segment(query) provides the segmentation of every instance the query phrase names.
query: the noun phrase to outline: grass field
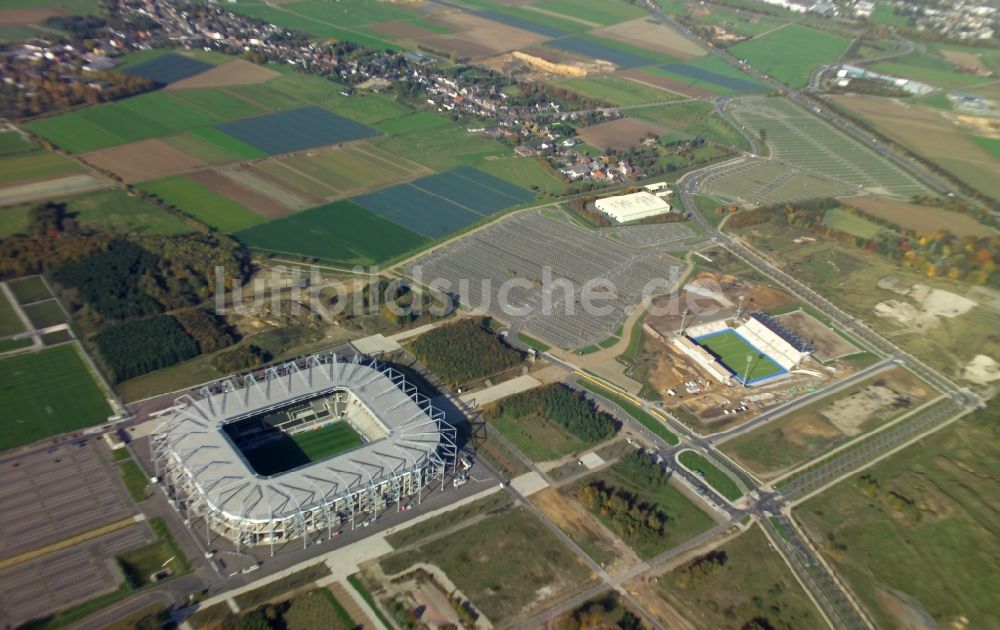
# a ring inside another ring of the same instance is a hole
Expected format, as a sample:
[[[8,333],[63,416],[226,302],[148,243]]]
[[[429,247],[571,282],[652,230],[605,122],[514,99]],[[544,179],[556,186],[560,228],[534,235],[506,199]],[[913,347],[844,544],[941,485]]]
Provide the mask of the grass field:
[[[1000,139],[980,136],[974,136],[973,140],[989,153],[993,157],[1000,160]]]
[[[391,128],[410,126],[408,130],[401,130],[395,135],[376,138],[370,141],[381,149],[421,164],[433,165],[435,170],[442,171],[461,166],[478,166],[489,157],[500,155],[511,155],[510,150],[495,142],[467,132],[465,128],[444,121],[447,125],[423,126],[428,120],[428,115],[417,118],[396,120]],[[386,126],[382,125],[379,130],[386,131]]]
[[[740,58],[747,58],[755,69],[768,75],[794,88],[799,88],[807,85],[812,68],[819,64],[833,62],[840,58],[850,44],[850,40],[833,34],[797,25],[788,25],[760,37],[738,44],[730,49],[730,53]]]
[[[899,627],[926,614],[937,628],[957,625],[980,628],[1000,626],[1000,583],[994,570],[1000,547],[995,532],[1000,531],[1000,516],[993,507],[1000,499],[998,462],[1000,458],[1000,435],[996,421],[1000,408],[995,402],[945,430],[924,439],[858,475],[854,475],[796,508],[797,519],[872,614],[879,627]]]
[[[926,83],[942,89],[956,89],[984,82],[984,77],[960,73],[954,70],[951,64],[937,57],[926,54],[917,53],[896,60],[879,62],[870,66],[872,70],[894,76],[907,78]]]
[[[37,150],[0,157],[0,186],[26,183],[35,180],[43,180],[65,175],[85,172],[85,168],[79,163],[62,155],[55,153]]]
[[[165,142],[197,158],[209,163],[218,163],[265,157],[266,153],[224,133],[214,128],[201,128],[164,138]]]
[[[24,326],[14,310],[13,306],[4,293],[0,293],[0,337],[16,334],[24,331]]]
[[[862,217],[838,208],[826,211],[823,218],[823,224],[828,227],[851,235],[866,239],[873,239],[883,228],[879,225]]]
[[[66,322],[67,316],[55,298],[33,303],[22,308],[35,329],[41,329]]]
[[[737,500],[744,495],[733,480],[704,456],[692,450],[686,450],[677,455],[680,463],[700,476],[714,489],[731,501]]]
[[[681,63],[669,64],[647,69],[648,72],[673,78],[688,85],[708,90],[718,94],[727,94],[752,91],[766,91],[768,87],[754,78],[722,60],[712,55],[704,58]]]
[[[647,16],[646,12],[642,7],[619,0],[545,0],[530,6],[549,11],[562,14],[572,18],[580,19],[602,25],[610,25]]]
[[[780,556],[770,548],[767,538],[757,525],[735,538],[724,543],[709,556],[702,556],[660,577],[657,581],[657,593],[679,611],[697,627],[712,628],[817,628],[826,625],[822,617]],[[706,557],[716,560],[714,571],[691,570],[700,562],[710,563]]]
[[[240,204],[211,190],[206,187],[183,176],[175,176],[141,184],[140,189],[155,195],[168,204],[223,232],[232,232],[249,228],[265,221],[262,217]]]
[[[372,264],[390,259],[420,247],[427,239],[347,201],[338,201],[260,225],[234,234],[239,240],[256,249],[347,264]]]
[[[593,384],[585,379],[579,379],[578,384],[583,388],[612,402],[620,407],[647,429],[657,435],[673,447],[679,443],[678,437],[666,427],[665,423],[642,409],[624,397],[613,393],[608,390]]]
[[[0,156],[36,151],[39,148],[32,142],[20,133],[15,131],[0,132]]]
[[[8,286],[13,293],[19,304],[24,305],[43,300],[48,299],[53,297],[41,276],[35,275],[8,281]]]
[[[617,66],[624,69],[667,63],[675,59],[664,54],[615,40],[583,34],[546,41],[546,46],[593,59],[599,59],[611,62]]]
[[[430,562],[441,568],[463,593],[491,620],[510,622],[526,612],[571,589],[581,589],[592,579],[589,569],[578,559],[537,519],[522,508],[514,508],[419,546],[415,549],[391,556],[380,563],[385,572],[395,573],[405,570],[417,562]]]
[[[697,343],[707,349],[732,371],[740,382],[752,383],[781,373],[785,371],[769,357],[751,344],[732,329],[694,339]],[[748,374],[747,357],[751,357],[751,361]]]
[[[483,161],[477,168],[493,176],[523,188],[536,191],[546,196],[554,196],[564,194],[567,184],[552,169],[544,160],[515,156]]]
[[[661,125],[683,137],[691,138],[699,136],[712,143],[741,150],[749,150],[749,145],[744,137],[731,125],[718,115],[711,103],[699,101],[691,101],[655,107],[638,109],[630,112],[630,116]]]
[[[311,0],[300,2],[286,3],[275,5],[245,1],[230,5],[233,11],[255,17],[280,26],[305,32],[323,38],[351,41],[359,45],[377,49],[398,48],[390,40],[365,29],[364,25],[387,21],[417,19],[421,14],[384,3],[367,0],[349,0],[335,4]]]
[[[133,233],[144,234],[176,234],[189,232],[191,228],[182,220],[138,196],[131,196],[121,190],[116,189],[53,200],[57,203],[64,203],[79,225],[85,228],[121,234]],[[37,204],[29,203],[0,209],[0,236],[25,232],[28,225],[28,212]]]
[[[675,100],[681,97],[675,93],[625,78],[609,75],[610,76],[577,78],[560,81],[556,85],[566,88],[585,97],[596,99],[616,105],[632,105]]]
[[[6,401],[0,413],[0,425],[4,429],[0,436],[0,450],[29,443],[60,433],[76,430],[102,422],[110,415],[111,410],[102,392],[95,382],[73,345],[65,345],[37,352],[20,355],[0,360],[0,399]]]
[[[260,475],[274,475],[350,450],[362,444],[361,436],[346,422],[336,422],[320,429],[284,436],[280,439],[267,442],[258,448],[242,452],[253,469]]]
[[[532,414],[519,418],[501,416],[489,419],[489,424],[496,428],[502,435],[535,462],[552,461],[572,453],[584,450],[590,445],[569,433],[558,424],[539,414]]]

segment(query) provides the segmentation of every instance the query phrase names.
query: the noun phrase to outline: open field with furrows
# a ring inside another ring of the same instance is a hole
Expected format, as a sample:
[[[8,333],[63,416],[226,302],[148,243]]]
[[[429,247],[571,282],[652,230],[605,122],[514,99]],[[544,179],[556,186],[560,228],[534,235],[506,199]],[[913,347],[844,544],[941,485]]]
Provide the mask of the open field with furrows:
[[[445,572],[450,580],[494,623],[513,624],[517,619],[568,591],[582,589],[594,579],[586,566],[530,513],[518,507],[487,518],[474,526],[464,528],[411,550],[388,557],[379,563],[386,573],[393,574],[404,571],[418,562],[431,563]]]
[[[895,367],[789,413],[754,430],[724,443],[720,449],[764,480],[774,479],[781,474],[820,456],[852,438],[878,428],[929,401],[938,394],[930,386],[903,368]]]
[[[795,517],[881,627],[993,627],[1000,624],[1000,581],[994,568],[1000,549],[995,533],[1000,529],[1000,517],[994,507],[1000,499],[1000,440],[996,420],[998,407],[996,403],[898,453],[858,475],[850,477],[798,507]]]
[[[695,137],[699,136],[712,143],[741,150],[750,149],[746,139],[727,121],[720,117],[711,103],[699,101],[692,101],[640,109],[629,112],[631,117],[648,121],[661,126],[674,134],[687,137]]]
[[[166,89],[173,90],[187,90],[199,88],[212,88],[239,85],[263,83],[282,75],[275,70],[254,64],[242,59],[235,59],[226,63],[211,68],[197,75],[171,83]]]
[[[824,626],[823,619],[788,567],[773,549],[759,526],[754,526],[736,538],[656,579],[650,586],[655,593],[666,601],[697,627],[748,627],[754,624],[764,627],[808,628]]]
[[[119,190],[109,190],[52,201],[59,203],[65,203],[79,225],[87,229],[95,229],[117,233],[172,234],[188,232],[190,228],[183,221],[149,202]],[[29,203],[0,209],[0,236],[26,232],[28,228],[28,213],[37,204]]]
[[[527,48],[542,42],[546,36],[538,32],[534,24],[515,19],[496,20],[492,12],[477,11],[473,13],[463,12],[444,13],[433,17],[427,22],[445,28],[449,33],[420,37],[413,41],[419,46],[425,47],[444,55],[453,56],[460,60],[476,60],[519,49]]]
[[[0,360],[0,397],[6,402],[0,414],[0,424],[4,429],[0,443],[0,448],[5,449],[39,440],[55,434],[79,429],[105,421],[111,412],[105,397],[88,370],[74,345],[66,345],[34,353],[24,354]]]
[[[811,198],[847,195],[853,192],[850,187],[813,176],[807,173],[792,169],[778,162],[761,158],[754,158],[717,171],[706,177],[699,184],[700,190],[712,195],[742,203],[761,204],[765,205]]]
[[[27,151],[14,152],[0,156],[0,187],[18,185],[29,182],[49,180],[63,176],[87,172],[85,168],[77,162],[65,156],[35,148]]]
[[[675,30],[652,19],[647,15],[634,20],[596,30],[595,34],[602,37],[630,43],[680,59],[690,59],[705,56],[705,49],[683,36]]]
[[[793,243],[794,238],[816,235],[773,223],[758,226],[742,231],[740,235],[790,273],[928,364],[955,378],[961,378],[975,356],[981,354],[991,357],[1000,356],[1000,339],[991,334],[977,336],[975,343],[969,343],[969,330],[991,331],[1000,329],[1000,312],[969,285],[938,278],[926,278],[877,255],[823,238],[810,242]],[[880,288],[879,281],[894,280],[894,288]],[[919,284],[939,292],[912,291]],[[954,305],[941,311],[939,301]],[[968,310],[970,298],[978,301]]]
[[[850,45],[849,39],[825,32],[797,25],[788,25],[732,47],[729,52],[739,58],[747,58],[754,68],[794,88],[804,87],[808,82],[811,70],[819,64],[836,62]]]
[[[926,189],[917,181],[874,150],[849,137],[804,109],[786,99],[775,97],[752,97],[734,101],[730,111],[738,122],[753,132],[764,135],[771,150],[771,156],[812,172],[841,181],[850,186],[906,197],[925,193]]]
[[[80,156],[83,161],[101,170],[113,173],[126,183],[135,183],[191,171],[208,166],[205,162],[159,139],[149,139],[87,153]]]
[[[215,192],[202,184],[183,176],[177,176],[141,184],[140,189],[155,195],[164,202],[199,220],[224,232],[230,232],[244,229],[262,222],[265,218],[231,199]]]
[[[662,136],[665,129],[643,120],[628,118],[619,119],[582,128],[578,130],[580,137],[587,143],[605,150],[611,148],[621,150],[637,145],[645,138]]]
[[[592,77],[571,79],[562,81],[556,84],[583,96],[596,99],[617,105],[630,105],[661,102],[679,99],[680,96],[672,92],[636,81],[614,75],[600,77]]]
[[[877,197],[852,197],[846,204],[860,209],[873,216],[922,234],[927,234],[940,230],[947,230],[958,236],[980,236],[994,233],[994,230],[965,214],[940,208],[921,205]]]
[[[370,142],[383,150],[421,164],[433,164],[436,170],[440,171],[461,166],[477,166],[488,158],[511,155],[512,151],[496,142],[468,132],[463,128],[449,123],[430,113],[421,112],[380,125],[380,131],[393,135],[377,137]]]
[[[858,115],[891,138],[922,156],[937,163],[969,185],[995,198],[1000,198],[1000,158],[991,154],[963,129],[953,124],[941,114],[930,109],[907,106],[895,100],[846,95],[833,97],[836,104]]]

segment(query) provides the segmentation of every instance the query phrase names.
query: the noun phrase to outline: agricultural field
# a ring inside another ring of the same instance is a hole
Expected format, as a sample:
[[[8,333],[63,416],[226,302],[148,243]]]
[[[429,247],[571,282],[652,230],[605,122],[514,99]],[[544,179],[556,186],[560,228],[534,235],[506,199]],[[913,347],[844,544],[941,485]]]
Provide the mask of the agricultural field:
[[[724,330],[724,331],[696,338],[695,341],[719,359],[741,382],[752,383],[763,380],[785,372],[785,370],[764,353],[751,344],[734,330]],[[747,363],[748,357],[751,361],[748,367]]]
[[[471,168],[463,167],[351,199],[354,203],[405,228],[431,238],[441,237],[471,225],[497,213],[506,208],[527,203],[535,198],[533,193]]]
[[[20,133],[15,131],[2,131],[0,134],[0,156],[6,156],[14,154],[38,151],[39,147],[29,139]]]
[[[5,337],[19,333],[24,332],[24,327],[21,321],[10,302],[4,293],[0,293],[0,337]]]
[[[118,189],[53,200],[54,203],[63,203],[80,226],[89,229],[124,234],[130,233],[145,234],[176,234],[188,232],[192,229],[182,220],[138,196],[131,196]],[[37,204],[22,204],[0,209],[0,237],[26,232],[28,224],[28,212]]]
[[[876,197],[866,196],[849,199],[848,205],[859,209],[870,215],[907,229],[911,229],[920,234],[928,234],[941,230],[947,230],[958,236],[982,236],[992,234],[994,230],[976,220],[969,215],[941,208]]]
[[[512,156],[483,161],[477,168],[488,174],[513,184],[521,188],[532,190],[543,196],[555,196],[563,194],[566,189],[566,184],[561,177],[554,172],[547,162],[518,156]]]
[[[788,25],[732,47],[728,51],[737,57],[748,59],[753,68],[774,78],[794,88],[804,87],[808,82],[812,69],[818,65],[837,61],[850,45],[850,40],[833,34],[797,25]]]
[[[164,202],[210,226],[214,227],[224,232],[232,232],[245,229],[264,221],[263,217],[233,200],[213,191],[205,186],[184,176],[176,176],[142,184],[138,187],[143,191],[155,195]]]
[[[545,46],[587,58],[607,61],[621,68],[626,69],[665,63],[673,61],[668,55],[616,40],[597,37],[592,35],[583,34],[548,40]]]
[[[312,258],[349,265],[366,265],[384,262],[421,247],[427,242],[426,238],[347,201],[339,201],[301,212],[254,227],[234,233],[235,237],[252,248],[274,253]]]
[[[611,149],[623,150],[637,145],[644,139],[648,137],[658,137],[664,134],[665,129],[641,119],[629,118],[622,118],[578,129],[579,137],[586,143],[600,148],[604,150]]]
[[[57,300],[53,298],[32,303],[22,307],[25,314],[35,329],[42,329],[67,322],[67,316]]]
[[[165,85],[194,76],[212,68],[212,64],[191,57],[175,54],[168,54],[128,66],[123,70],[127,74],[149,79],[159,85]]]
[[[27,149],[29,150],[0,154],[0,187],[56,178],[62,176],[87,172],[85,168],[76,161],[59,154],[38,149]],[[18,134],[4,134],[8,135],[20,135]]]
[[[748,129],[765,136],[773,158],[780,159],[803,169],[868,191],[907,197],[926,193],[924,186],[871,148],[864,146],[790,101],[775,97],[747,97],[733,102],[730,113]]]
[[[849,95],[833,97],[835,103],[859,116],[897,142],[929,160],[936,163],[969,185],[995,198],[1000,198],[1000,157],[993,155],[979,143],[970,131],[951,122],[944,116],[932,109],[901,104],[894,100]]]
[[[658,578],[651,586],[657,596],[667,601],[697,627],[715,628],[730,627],[815,628],[825,625],[822,617],[781,557],[770,548],[768,539],[756,524],[736,538],[723,543],[721,547],[691,561]]]
[[[756,37],[787,24],[786,20],[761,14],[732,9],[719,5],[705,5],[705,10],[691,16],[697,23],[705,25],[714,25],[722,27],[728,32],[750,37]]]
[[[205,163],[214,164],[239,161],[263,157],[267,154],[214,128],[201,128],[179,134],[162,138],[162,141]]]
[[[544,0],[528,6],[532,9],[557,13],[576,20],[582,20],[593,23],[607,26],[634,19],[646,17],[646,11],[641,7],[619,0]]]
[[[365,7],[383,8],[387,11],[400,11],[403,17],[415,17],[419,14],[382,3],[360,0],[342,3],[348,6],[343,15],[339,12],[341,3],[334,4],[310,0],[300,2],[272,4],[243,1],[233,4],[231,8],[234,12],[240,13],[291,29],[298,30],[322,38],[351,41],[359,45],[378,49],[399,48],[388,39],[380,37],[377,33],[359,24],[359,18],[362,22],[367,19],[359,17]],[[375,22],[393,20],[389,13],[383,13],[382,20],[371,17]]]
[[[7,285],[14,295],[17,302],[21,305],[25,305],[52,298],[53,296],[41,276],[36,275],[8,281]]]
[[[723,443],[720,449],[763,480],[770,480],[828,452],[852,438],[876,429],[931,400],[937,394],[930,386],[903,368],[895,367],[780,417],[759,428]]]
[[[594,30],[593,34],[610,39],[625,42],[667,55],[673,58],[687,60],[705,56],[706,50],[702,47],[668,26],[658,22],[647,15],[634,20]]]
[[[957,72],[954,64],[941,57],[928,53],[917,52],[902,58],[875,63],[869,67],[875,71],[894,76],[902,77],[926,83],[941,89],[961,89],[973,86],[988,81],[984,77]]]
[[[94,380],[74,345],[65,345],[46,350],[0,359],[0,398],[6,401],[0,413],[0,424],[4,429],[0,442],[0,450],[33,442],[59,433],[76,430],[105,421],[111,411],[103,393]]]
[[[688,86],[708,91],[713,94],[730,94],[746,92],[757,92],[769,90],[767,86],[716,57],[708,57],[691,61],[666,64],[645,70],[653,74],[671,78]]]
[[[679,96],[666,90],[614,75],[568,79],[554,84],[568,89],[582,96],[607,102],[616,105],[631,105],[652,103],[676,100]]]
[[[996,422],[998,407],[996,402],[829,489],[796,508],[795,515],[801,525],[881,627],[902,626],[917,618],[941,628],[961,624],[971,628],[1000,626],[1000,591],[994,566],[1000,550],[995,533],[1000,527],[1000,517],[992,507],[1000,500],[997,463],[1000,459],[1000,438]]]
[[[839,208],[835,208],[826,212],[823,219],[823,225],[832,229],[868,240],[873,239],[883,228],[882,226],[858,215]]]
[[[629,113],[631,117],[645,120],[660,126],[674,134],[688,138],[701,137],[711,143],[740,150],[749,150],[749,145],[741,133],[719,115],[711,103],[700,101],[690,101],[681,103],[638,109]]]
[[[464,127],[455,125],[440,117],[427,112],[420,112],[379,125],[379,129],[385,134],[370,141],[380,149],[420,164],[433,164],[436,170],[441,171],[462,166],[478,166],[489,159],[512,155],[511,150],[494,141],[466,131]]]
[[[289,153],[320,146],[356,140],[375,135],[375,130],[362,124],[338,115],[316,106],[302,108],[239,120],[216,126],[219,130],[271,155]]]
[[[509,509],[480,521],[474,526],[464,528],[410,550],[390,556],[379,563],[387,574],[395,574],[406,570],[417,562],[428,562],[440,568],[486,617],[494,622],[514,623],[519,617],[573,589],[581,589],[593,579],[588,568],[529,512],[520,507]]]

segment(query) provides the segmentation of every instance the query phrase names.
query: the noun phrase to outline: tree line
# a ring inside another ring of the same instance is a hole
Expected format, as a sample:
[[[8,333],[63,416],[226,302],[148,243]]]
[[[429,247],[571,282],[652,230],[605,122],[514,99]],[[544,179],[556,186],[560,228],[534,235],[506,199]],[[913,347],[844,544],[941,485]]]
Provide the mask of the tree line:
[[[521,352],[505,344],[489,328],[489,318],[469,318],[437,328],[418,337],[411,347],[413,354],[445,382],[453,387],[499,373],[516,365],[524,359]]]
[[[613,436],[617,430],[617,423],[612,416],[598,409],[594,403],[579,392],[560,383],[556,383],[516,394],[500,400],[486,411],[487,417],[509,416],[516,419],[534,415],[540,415],[557,423],[571,434],[588,443],[599,443]]]

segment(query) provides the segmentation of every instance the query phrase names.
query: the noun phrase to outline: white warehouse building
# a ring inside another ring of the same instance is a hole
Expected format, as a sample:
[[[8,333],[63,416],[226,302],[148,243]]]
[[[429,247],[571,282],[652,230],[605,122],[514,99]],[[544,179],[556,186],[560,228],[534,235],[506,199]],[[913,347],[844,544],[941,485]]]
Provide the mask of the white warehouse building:
[[[671,209],[670,205],[661,197],[645,191],[630,194],[610,197],[600,199],[595,202],[595,208],[619,223],[626,223],[668,213]]]

